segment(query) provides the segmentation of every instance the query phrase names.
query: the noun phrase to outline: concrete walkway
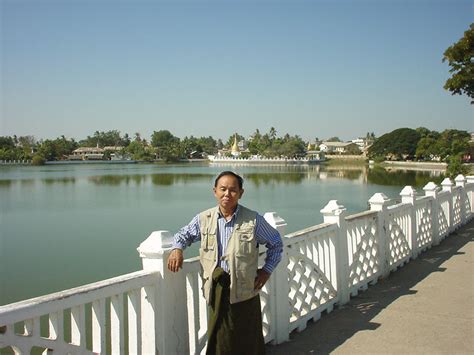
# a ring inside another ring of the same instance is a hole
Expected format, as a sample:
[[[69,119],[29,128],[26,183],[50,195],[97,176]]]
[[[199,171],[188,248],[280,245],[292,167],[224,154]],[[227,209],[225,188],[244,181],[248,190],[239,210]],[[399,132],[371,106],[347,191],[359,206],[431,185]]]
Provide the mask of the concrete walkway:
[[[309,322],[306,331],[291,334],[289,342],[275,346],[267,345],[267,354],[434,354],[474,354],[474,220],[448,237],[439,245],[428,250],[387,278],[351,299],[350,303],[325,315],[317,322]]]

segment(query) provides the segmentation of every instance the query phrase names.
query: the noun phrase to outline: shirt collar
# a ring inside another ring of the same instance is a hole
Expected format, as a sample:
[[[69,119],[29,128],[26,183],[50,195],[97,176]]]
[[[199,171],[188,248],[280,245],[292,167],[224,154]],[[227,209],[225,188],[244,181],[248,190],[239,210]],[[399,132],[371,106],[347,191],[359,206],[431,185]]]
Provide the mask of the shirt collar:
[[[228,221],[231,221],[235,219],[235,218],[238,214],[240,210],[240,206],[241,205],[237,204],[236,208],[230,220]],[[224,217],[221,212],[219,207],[218,209],[218,217],[220,218],[224,218]]]

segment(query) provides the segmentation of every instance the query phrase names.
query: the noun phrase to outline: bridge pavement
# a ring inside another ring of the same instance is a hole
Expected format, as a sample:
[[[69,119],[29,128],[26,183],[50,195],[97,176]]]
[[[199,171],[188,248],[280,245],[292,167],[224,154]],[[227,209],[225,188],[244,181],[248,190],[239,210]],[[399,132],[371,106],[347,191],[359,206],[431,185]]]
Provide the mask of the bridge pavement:
[[[275,346],[267,345],[266,350],[269,355],[290,354],[474,354],[474,219],[472,221],[448,237],[440,244],[423,253],[405,266],[352,299],[349,303],[329,314],[324,314],[318,322],[308,322],[308,326],[304,332],[291,334],[289,342]]]

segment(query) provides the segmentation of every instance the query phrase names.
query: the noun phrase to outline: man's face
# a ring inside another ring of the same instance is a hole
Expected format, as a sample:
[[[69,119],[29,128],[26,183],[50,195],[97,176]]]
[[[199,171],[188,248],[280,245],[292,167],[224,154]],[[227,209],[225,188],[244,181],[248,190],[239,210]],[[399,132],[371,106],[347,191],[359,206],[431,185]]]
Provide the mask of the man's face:
[[[232,211],[237,207],[238,201],[241,197],[244,191],[244,190],[239,188],[238,179],[231,175],[225,175],[220,178],[217,182],[217,186],[213,188],[214,194],[216,198],[221,209],[227,211]]]

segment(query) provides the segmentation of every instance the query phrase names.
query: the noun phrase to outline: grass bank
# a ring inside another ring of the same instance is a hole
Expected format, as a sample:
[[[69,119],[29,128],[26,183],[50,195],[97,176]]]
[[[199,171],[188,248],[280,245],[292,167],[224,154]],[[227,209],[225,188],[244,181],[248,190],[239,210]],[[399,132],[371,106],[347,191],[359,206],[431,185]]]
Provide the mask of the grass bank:
[[[323,164],[330,166],[359,166],[361,167],[367,165],[368,163],[365,159],[359,158],[355,158],[351,157],[343,158],[340,157],[336,158],[328,156],[327,157],[327,161]]]

